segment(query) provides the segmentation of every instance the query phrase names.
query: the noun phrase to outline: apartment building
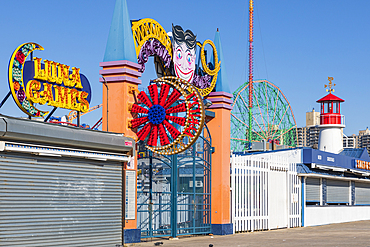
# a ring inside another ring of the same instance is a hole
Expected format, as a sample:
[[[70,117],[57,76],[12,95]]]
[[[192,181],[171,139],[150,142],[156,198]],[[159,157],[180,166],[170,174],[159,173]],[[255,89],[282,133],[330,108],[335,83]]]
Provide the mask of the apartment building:
[[[320,124],[320,112],[315,112],[314,108],[311,112],[306,112],[306,126],[304,127],[297,128],[298,136],[298,147],[317,147],[319,138],[319,130],[316,126]]]

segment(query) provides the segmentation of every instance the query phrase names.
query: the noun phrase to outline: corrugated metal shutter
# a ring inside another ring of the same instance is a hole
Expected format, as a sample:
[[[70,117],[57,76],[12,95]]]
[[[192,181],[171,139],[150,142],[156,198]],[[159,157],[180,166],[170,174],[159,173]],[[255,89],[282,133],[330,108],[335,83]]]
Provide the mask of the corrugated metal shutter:
[[[0,246],[43,247],[51,246],[56,247],[69,247],[86,246],[113,247],[117,244],[122,244],[122,168],[119,163],[114,163],[51,157],[42,157],[31,155],[20,154],[16,156],[8,154],[0,154]]]
[[[365,183],[355,182],[355,204],[358,205],[370,204],[370,183]]]
[[[349,203],[349,181],[333,180],[328,179],[327,182],[327,203]]]
[[[320,202],[320,179],[318,178],[307,178],[306,181],[306,201],[315,202]]]

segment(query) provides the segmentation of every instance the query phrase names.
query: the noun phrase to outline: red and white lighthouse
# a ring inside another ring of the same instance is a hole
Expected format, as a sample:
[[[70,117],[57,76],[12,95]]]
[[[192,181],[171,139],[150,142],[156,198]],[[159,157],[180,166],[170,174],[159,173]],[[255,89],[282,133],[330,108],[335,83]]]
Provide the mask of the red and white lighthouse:
[[[320,128],[319,141],[319,145],[318,143],[319,150],[334,153],[340,153],[343,148],[343,129],[345,126],[344,116],[340,112],[340,104],[345,101],[331,93],[335,91],[332,88],[332,77],[328,77],[330,82],[327,91],[330,93],[316,102],[321,104],[320,121],[320,125],[316,126]]]

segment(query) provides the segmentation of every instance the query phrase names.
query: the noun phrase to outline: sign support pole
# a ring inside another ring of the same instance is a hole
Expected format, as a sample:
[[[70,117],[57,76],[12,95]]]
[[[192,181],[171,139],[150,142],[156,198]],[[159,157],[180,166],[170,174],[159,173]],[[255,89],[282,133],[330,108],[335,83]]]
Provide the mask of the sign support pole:
[[[47,122],[49,119],[54,113],[56,111],[57,107],[54,107],[54,108],[45,119],[44,122]]]
[[[0,109],[3,105],[7,100],[11,94],[11,91],[8,92],[8,93],[4,98],[0,104]]]
[[[77,111],[77,127],[80,127],[80,113],[81,112]]]

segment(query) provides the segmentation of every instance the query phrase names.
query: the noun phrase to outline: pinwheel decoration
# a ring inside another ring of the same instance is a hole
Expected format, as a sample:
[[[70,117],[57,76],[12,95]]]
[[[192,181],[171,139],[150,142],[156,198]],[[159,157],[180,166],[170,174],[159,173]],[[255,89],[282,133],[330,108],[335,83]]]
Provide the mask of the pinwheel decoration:
[[[167,155],[182,152],[191,146],[199,136],[203,128],[204,122],[204,110],[202,98],[196,88],[186,81],[177,77],[169,76],[154,80],[150,86],[148,86],[148,90],[150,97],[142,90],[137,96],[139,102],[134,104],[131,108],[131,112],[135,118],[131,122],[131,128],[136,130],[138,140],[146,141],[147,148],[156,153]]]

